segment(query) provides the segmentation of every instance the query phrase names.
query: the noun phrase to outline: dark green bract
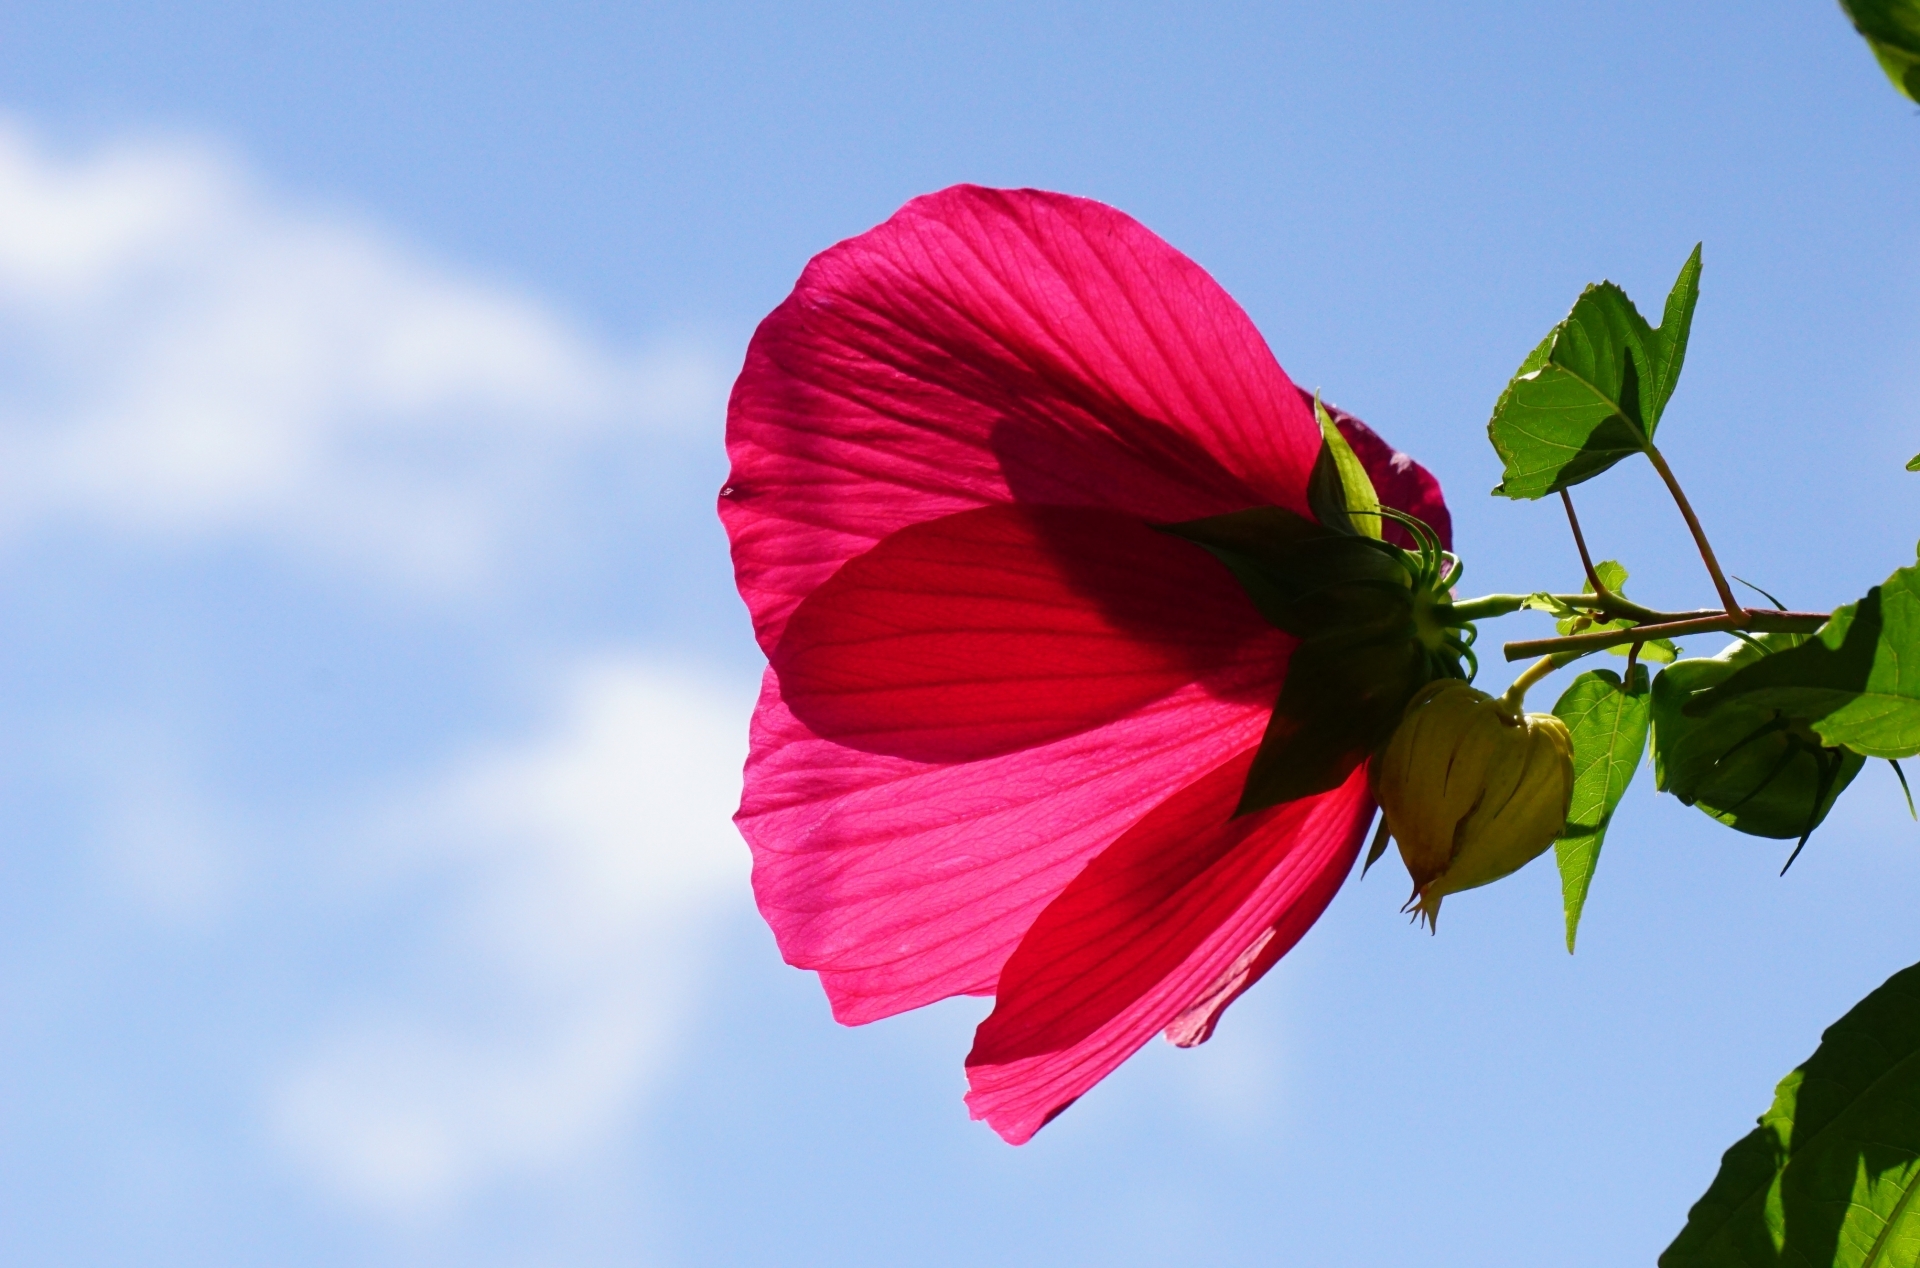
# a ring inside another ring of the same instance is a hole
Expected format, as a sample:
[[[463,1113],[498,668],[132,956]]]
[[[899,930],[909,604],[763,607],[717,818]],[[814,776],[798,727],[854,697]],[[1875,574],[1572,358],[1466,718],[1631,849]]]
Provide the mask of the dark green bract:
[[[1757,696],[1720,695],[1742,673],[1782,658],[1809,636],[1769,633],[1756,640],[1761,646],[1736,642],[1716,658],[1685,660],[1662,671],[1652,687],[1652,716],[1656,786],[1742,833],[1776,839],[1804,838],[1823,820],[1837,797],[1860,770],[1864,760],[1856,753],[1822,743],[1803,715]]]
[[[1388,738],[1412,695],[1436,677],[1464,677],[1460,661],[1471,653],[1447,624],[1437,542],[1419,555],[1378,539],[1317,524],[1278,507],[1263,507],[1165,527],[1166,531],[1202,545],[1229,566],[1266,620],[1301,639],[1293,651],[1282,692],[1250,773],[1237,813],[1245,813],[1336,788]]]
[[[1585,481],[1630,455],[1651,450],[1653,436],[1682,368],[1697,295],[1702,252],[1697,245],[1675,281],[1659,328],[1650,327],[1621,289],[1607,281],[1585,289],[1569,314],[1526,358],[1496,404],[1487,432],[1503,463],[1503,482],[1493,492],[1512,498],[1538,498]]]
[[[1727,1151],[1713,1183],[1691,1210],[1685,1228],[1658,1261],[1661,1268],[1784,1268],[1789,1264],[1839,1268],[1906,1268],[1920,1261],[1920,1204],[1913,1199],[1920,1182],[1920,964],[1898,972],[1825,1031],[1816,1053],[1779,1083],[1774,1102],[1755,1130]]]

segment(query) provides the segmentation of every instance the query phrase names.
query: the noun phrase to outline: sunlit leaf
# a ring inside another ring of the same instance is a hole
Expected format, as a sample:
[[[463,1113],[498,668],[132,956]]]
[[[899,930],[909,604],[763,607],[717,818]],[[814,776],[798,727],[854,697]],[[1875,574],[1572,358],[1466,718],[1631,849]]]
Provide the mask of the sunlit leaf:
[[[1545,612],[1563,620],[1580,615],[1577,610],[1550,593],[1536,592],[1525,597],[1521,604],[1521,610],[1533,610]]]
[[[1898,89],[1912,100],[1920,101],[1920,0],[1841,0],[1842,5],[1869,46],[1888,77]]]
[[[1787,1264],[1837,1268],[1906,1268],[1920,1261],[1920,1204],[1913,1199],[1920,1182],[1920,964],[1897,973],[1826,1030],[1815,1053],[1779,1083],[1773,1105],[1755,1129],[1726,1152],[1711,1186],[1692,1208],[1686,1226],[1658,1261],[1660,1268],[1784,1268]]]
[[[1696,714],[1718,709],[1725,702],[1739,696],[1748,707],[1777,709],[1804,720],[1828,744],[1842,745],[1867,756],[1897,758],[1920,754],[1920,565],[1901,569],[1857,603],[1836,609],[1826,625],[1799,645],[1754,661],[1688,709]]]
[[[1635,665],[1629,684],[1608,669],[1580,674],[1552,709],[1568,728],[1572,743],[1575,779],[1567,826],[1554,845],[1562,886],[1568,950],[1572,953],[1583,907],[1611,817],[1644,754],[1649,726],[1649,689],[1647,668]]]
[[[1503,465],[1503,481],[1493,492],[1511,498],[1537,498],[1592,478],[1631,454],[1647,450],[1682,368],[1698,291],[1701,251],[1697,245],[1682,269],[1669,296],[1660,328],[1651,328],[1621,289],[1608,281],[1586,288],[1569,314],[1525,360],[1497,403],[1487,429]]]

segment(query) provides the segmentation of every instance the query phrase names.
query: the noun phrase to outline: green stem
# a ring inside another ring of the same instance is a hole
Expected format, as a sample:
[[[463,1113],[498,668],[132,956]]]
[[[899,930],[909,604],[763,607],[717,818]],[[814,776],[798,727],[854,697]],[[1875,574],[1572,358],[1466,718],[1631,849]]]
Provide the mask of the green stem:
[[[1512,594],[1491,594],[1453,603],[1438,613],[1452,624],[1476,621],[1510,614],[1521,609],[1529,596]]]
[[[1721,569],[1701,525],[1680,485],[1660,451],[1649,442],[1645,451],[1673,497],[1688,527],[1729,617],[1737,618],[1745,611],[1736,600],[1726,578]]]
[[[1526,692],[1530,687],[1561,666],[1560,657],[1548,655],[1543,657],[1518,676],[1503,695],[1500,704],[1510,712],[1517,714],[1523,709]]]
[[[1725,615],[1716,609],[1702,609],[1685,612],[1663,612],[1645,607],[1613,593],[1604,597],[1590,593],[1560,593],[1546,596],[1570,608],[1597,613],[1608,619],[1623,618],[1646,624],[1671,622],[1702,617]],[[1505,594],[1490,594],[1456,602],[1443,611],[1456,621],[1473,621],[1510,614],[1521,609],[1533,595]],[[1767,609],[1751,610],[1765,615]]]
[[[1598,597],[1604,601],[1618,598],[1602,583],[1594,567],[1568,489],[1562,488],[1561,493],[1563,504],[1590,589]]]
[[[1646,624],[1618,630],[1604,630],[1556,638],[1509,642],[1503,646],[1503,653],[1508,662],[1538,655],[1570,652],[1583,653],[1631,643],[1717,631],[1790,632],[1812,633],[1826,622],[1828,614],[1820,613],[1750,610],[1737,613],[1696,614],[1683,619]]]

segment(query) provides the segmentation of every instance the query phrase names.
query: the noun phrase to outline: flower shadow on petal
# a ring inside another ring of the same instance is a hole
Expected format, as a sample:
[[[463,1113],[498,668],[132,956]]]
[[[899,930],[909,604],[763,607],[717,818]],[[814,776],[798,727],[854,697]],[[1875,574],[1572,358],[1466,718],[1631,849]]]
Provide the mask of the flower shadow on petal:
[[[1029,411],[1005,415],[991,429],[988,443],[1014,501],[1025,504],[1092,505],[1124,510],[1156,522],[1173,522],[1283,500],[1296,510],[1305,510],[1305,477],[1297,489],[1256,490],[1197,442],[1174,427],[1131,410],[1123,402],[1080,402],[1069,397],[1072,384],[1054,385],[1052,410],[1075,415],[1071,419]]]
[[[1264,623],[1229,572],[1203,550],[1117,512],[1059,506],[996,506],[950,515],[896,532],[847,564],[796,608],[772,659],[786,704],[814,734],[860,750],[928,762],[969,761],[1043,744],[1101,726],[1196,681],[1222,700],[1265,703],[1277,694],[1291,640]]]

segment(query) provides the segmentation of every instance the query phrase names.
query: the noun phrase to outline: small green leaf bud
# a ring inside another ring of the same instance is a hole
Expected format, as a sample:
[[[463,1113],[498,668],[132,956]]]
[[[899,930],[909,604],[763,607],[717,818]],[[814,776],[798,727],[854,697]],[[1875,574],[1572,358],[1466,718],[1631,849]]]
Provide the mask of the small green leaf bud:
[[[1454,678],[1431,682],[1412,698],[1388,744],[1373,764],[1372,786],[1415,886],[1409,905],[1432,926],[1444,895],[1490,883],[1513,872],[1546,850],[1565,826],[1574,780],[1570,737],[1565,724],[1551,714],[1513,712],[1496,699]]]

